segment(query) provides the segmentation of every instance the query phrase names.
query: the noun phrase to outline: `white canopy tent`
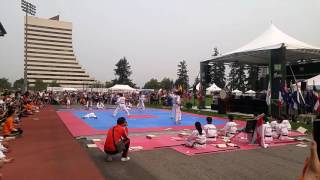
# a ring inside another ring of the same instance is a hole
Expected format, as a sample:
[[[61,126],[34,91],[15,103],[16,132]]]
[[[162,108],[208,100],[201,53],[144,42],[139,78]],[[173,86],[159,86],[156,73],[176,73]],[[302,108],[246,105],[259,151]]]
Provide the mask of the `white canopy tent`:
[[[220,89],[216,84],[213,83],[211,86],[206,89],[207,91],[207,93],[216,92],[217,92],[221,91],[221,87]]]
[[[256,94],[256,92],[252,90],[249,90],[244,93],[248,94]]]
[[[108,90],[112,91],[121,92],[133,92],[137,91],[137,90],[133,88],[128,85],[125,85],[118,84],[114,85],[115,86],[109,88]]]
[[[270,49],[277,49],[283,46],[286,48],[286,60],[289,62],[294,62],[303,59],[320,59],[320,47],[313,46],[306,43],[300,41],[286,34],[277,28],[275,25],[271,24],[269,28],[263,33],[259,36],[247,44],[233,51],[220,56],[218,56],[213,59],[204,62],[221,62],[219,61],[228,62],[237,62],[247,64],[261,64],[268,65],[270,58]]]
[[[234,91],[233,89],[232,94],[238,95],[241,95],[242,93],[243,92],[237,89],[235,90]]]

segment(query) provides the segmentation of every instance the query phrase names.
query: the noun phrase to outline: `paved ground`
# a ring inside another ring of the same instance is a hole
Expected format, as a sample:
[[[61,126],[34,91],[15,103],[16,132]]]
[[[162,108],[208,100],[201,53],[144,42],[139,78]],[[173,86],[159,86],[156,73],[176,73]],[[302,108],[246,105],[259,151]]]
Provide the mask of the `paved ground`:
[[[137,179],[146,180],[208,180],[216,179],[231,180],[246,180],[250,179],[269,180],[271,179],[276,180],[290,180],[295,179],[299,176],[303,166],[304,159],[308,155],[309,149],[297,147],[293,144],[288,146],[267,149],[240,151],[227,153],[200,155],[189,157],[170,149],[163,149],[159,150],[135,152],[130,154],[131,160],[127,162],[122,162],[118,159],[111,162],[106,162],[103,153],[96,149],[87,149],[88,153],[106,179],[117,180],[133,180]],[[86,140],[79,140],[83,145],[89,142]]]
[[[85,151],[75,139],[70,134],[62,122],[57,115],[54,108],[50,106],[48,106],[39,113],[22,119],[22,128],[24,129],[24,133],[22,137],[18,138],[11,143],[12,152],[8,155],[15,158],[14,163],[7,164],[0,170],[6,180],[77,180],[86,179],[97,180],[104,179],[99,171],[87,155]]]

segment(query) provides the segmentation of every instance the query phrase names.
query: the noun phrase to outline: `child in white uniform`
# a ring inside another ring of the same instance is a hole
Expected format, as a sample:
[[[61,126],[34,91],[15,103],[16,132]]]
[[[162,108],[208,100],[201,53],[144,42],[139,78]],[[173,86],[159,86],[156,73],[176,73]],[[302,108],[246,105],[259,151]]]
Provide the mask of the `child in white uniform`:
[[[200,146],[207,144],[206,143],[206,134],[204,130],[202,129],[201,124],[200,122],[196,122],[195,125],[196,130],[193,130],[192,134],[187,138],[185,145],[188,147],[193,147],[201,145]]]
[[[234,121],[233,123],[234,118],[233,115],[229,115],[228,118],[229,118],[229,122],[227,122],[223,129],[226,136],[230,137],[236,134],[237,130],[237,125]]]
[[[176,92],[175,97],[175,115],[174,117],[176,124],[180,124],[181,122],[181,114],[182,116],[181,111],[181,103],[180,92]]]
[[[116,103],[117,103],[117,107],[113,113],[114,118],[117,114],[119,110],[125,111],[129,117],[130,114],[127,108],[125,102],[126,104],[126,100],[122,93],[120,93]]]
[[[289,133],[287,126],[288,125],[283,123],[283,119],[281,118],[279,118],[278,123],[276,127],[276,130],[277,138],[281,140],[285,140],[288,139],[288,131]]]
[[[141,94],[139,98],[139,103],[138,101],[137,107],[138,109],[144,111],[145,109],[144,101],[145,99],[145,95]]]
[[[203,128],[206,133],[207,141],[216,141],[217,137],[217,130],[215,126],[215,125],[212,124],[212,119],[211,117],[207,117],[206,120],[207,120],[207,124],[203,126],[205,127]]]
[[[97,103],[97,109],[103,109],[104,107],[104,105],[100,99]]]

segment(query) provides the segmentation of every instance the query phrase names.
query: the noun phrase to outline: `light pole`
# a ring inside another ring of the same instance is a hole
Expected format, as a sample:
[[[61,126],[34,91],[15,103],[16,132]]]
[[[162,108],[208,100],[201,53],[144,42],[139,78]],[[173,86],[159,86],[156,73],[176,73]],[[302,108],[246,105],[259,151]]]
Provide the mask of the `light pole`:
[[[24,0],[21,0],[21,5],[22,11],[24,11],[26,13],[25,18],[25,50],[24,67],[24,91],[27,91],[28,89],[27,71],[27,59],[28,41],[28,14],[33,15],[33,17],[36,13],[36,6]]]

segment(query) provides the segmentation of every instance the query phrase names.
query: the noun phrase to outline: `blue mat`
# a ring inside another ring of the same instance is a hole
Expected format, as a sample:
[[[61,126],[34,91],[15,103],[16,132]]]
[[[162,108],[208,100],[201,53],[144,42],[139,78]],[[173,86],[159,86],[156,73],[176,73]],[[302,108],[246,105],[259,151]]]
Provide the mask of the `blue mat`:
[[[176,125],[173,119],[171,119],[171,111],[167,111],[154,109],[147,109],[143,112],[136,110],[130,111],[130,115],[149,115],[156,116],[153,118],[126,118],[128,122],[129,128],[154,128],[159,127],[182,126],[194,126],[194,123],[197,121],[201,122],[202,125],[206,124],[206,119],[190,114],[183,114],[181,124]],[[112,116],[113,111],[98,111],[92,110],[96,115],[98,119],[91,118],[81,119],[84,115],[90,113],[87,111],[76,111],[72,113],[76,116],[83,121],[93,128],[99,130],[106,130],[115,125],[117,118],[122,116],[127,117],[124,112],[119,112],[116,118]],[[218,125],[222,125],[226,122],[222,120],[217,120],[213,119],[213,124]]]

